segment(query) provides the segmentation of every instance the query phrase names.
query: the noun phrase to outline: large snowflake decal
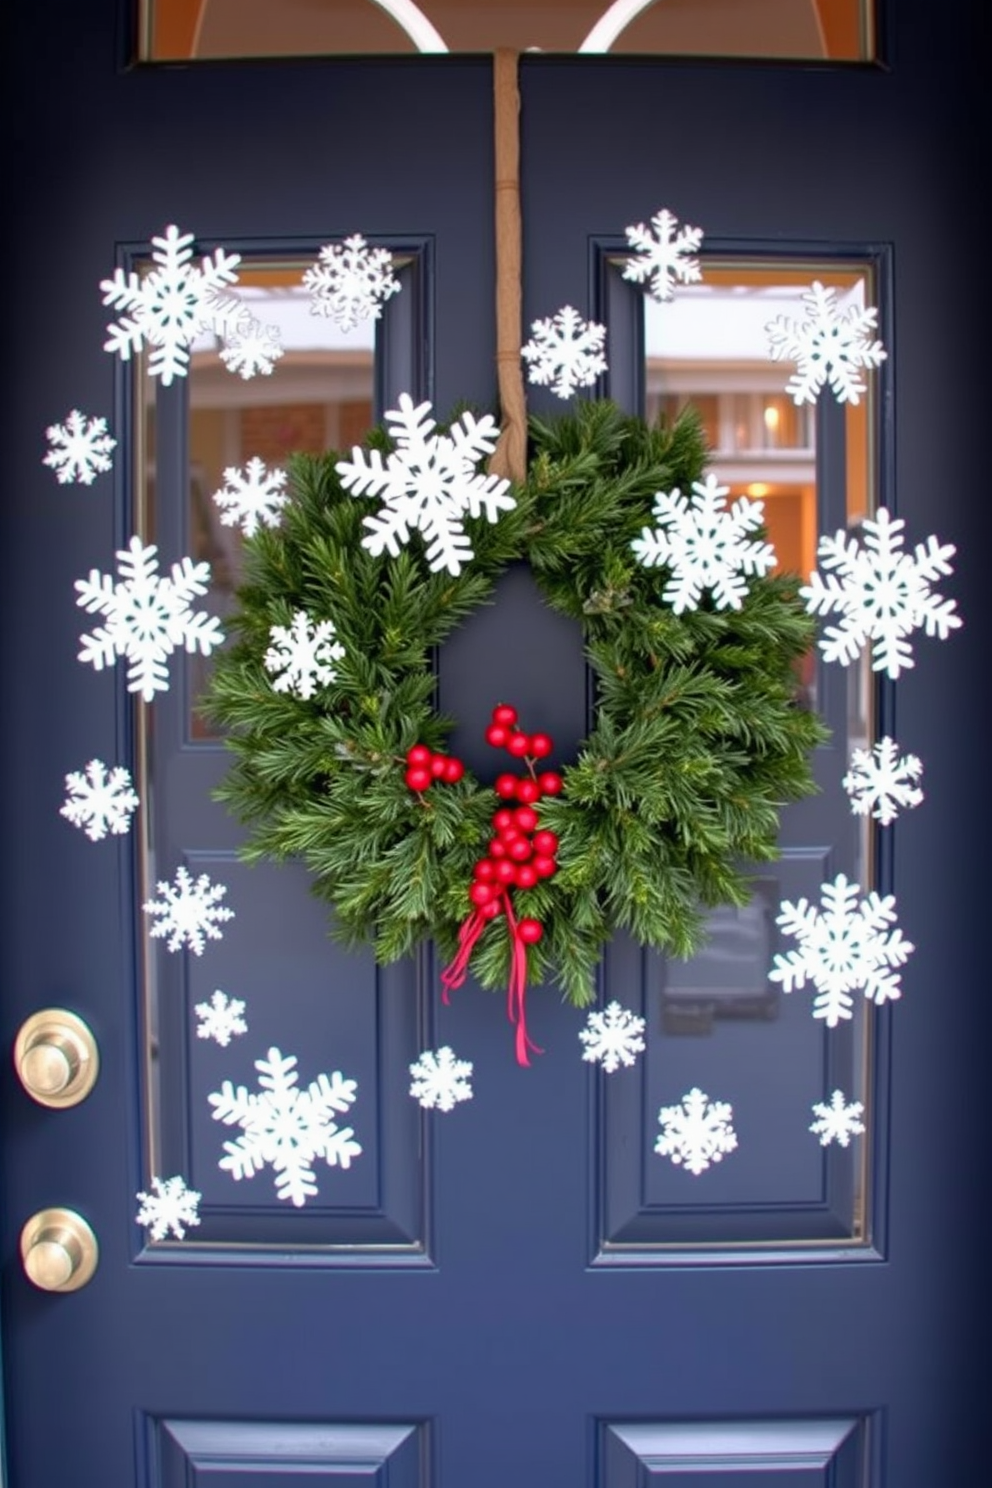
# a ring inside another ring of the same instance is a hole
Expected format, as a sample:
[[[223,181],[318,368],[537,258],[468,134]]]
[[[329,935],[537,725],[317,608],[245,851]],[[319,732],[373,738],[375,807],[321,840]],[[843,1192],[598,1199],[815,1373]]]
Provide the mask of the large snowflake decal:
[[[269,470],[259,457],[252,457],[244,468],[228,467],[224,469],[224,485],[213,494],[213,500],[221,512],[221,524],[229,526],[240,524],[245,536],[253,536],[261,524],[274,527],[279,524],[281,512],[290,499],[284,490],[287,478],[285,471],[277,469]]]
[[[166,227],[163,235],[151,237],[153,269],[143,273],[116,268],[113,279],[100,281],[104,303],[126,313],[108,326],[109,337],[103,349],[117,353],[125,362],[146,343],[152,348],[147,371],[168,386],[174,377],[187,375],[190,345],[201,334],[209,331],[223,338],[235,333],[246,308],[241,300],[219,292],[237,280],[236,267],[240,262],[240,254],[227,254],[219,247],[213,255],[202,256],[199,268],[192,263],[194,234],[181,232],[174,224]]]
[[[701,229],[685,225],[679,228],[677,216],[662,207],[652,218],[650,230],[644,223],[626,227],[626,233],[629,245],[636,250],[636,256],[626,259],[623,278],[640,283],[647,281],[650,294],[660,302],[672,299],[676,283],[688,284],[700,281],[702,276],[698,260],[692,256],[699,249],[703,235]]]
[[[436,1051],[426,1050],[409,1067],[412,1080],[409,1093],[425,1109],[436,1108],[444,1112],[450,1111],[456,1103],[470,1099],[473,1095],[470,1080],[473,1070],[472,1062],[456,1058],[450,1046],[443,1046]]]
[[[302,283],[311,295],[311,313],[331,318],[343,331],[353,329],[360,320],[380,318],[384,301],[400,290],[400,284],[393,274],[391,254],[384,248],[370,248],[361,234],[355,234],[340,242],[321,247],[318,262],[304,273]]]
[[[796,404],[814,403],[821,388],[828,384],[840,402],[858,403],[867,386],[857,373],[862,369],[876,367],[888,356],[881,342],[868,339],[876,327],[877,309],[853,305],[844,313],[837,311],[835,290],[815,281],[803,298],[807,311],[807,318],[801,322],[785,315],[777,317],[765,327],[772,359],[796,361],[798,367],[785,388]]]
[[[363,519],[368,532],[361,544],[375,557],[386,551],[397,557],[401,544],[408,542],[413,531],[420,531],[426,539],[429,568],[436,572],[444,569],[456,576],[474,554],[462,524],[463,515],[484,516],[493,524],[501,511],[513,508],[517,501],[508,494],[509,480],[475,471],[478,460],[494,450],[499,430],[490,414],[476,420],[470,412],[463,413],[446,434],[436,434],[429,401],[416,406],[406,393],[399,396],[399,409],[386,412],[386,420],[397,447],[384,461],[381,452],[354,447],[352,461],[339,461],[336,466],[345,488],[355,495],[381,496],[385,505],[379,514]]]
[[[145,902],[142,909],[155,920],[149,932],[152,937],[167,937],[167,949],[171,952],[179,951],[185,943],[197,955],[202,955],[206,938],[221,939],[223,934],[216,926],[233,918],[234,911],[218,902],[226,895],[226,886],[212,884],[207,874],[202,874],[194,881],[185,866],[179,865],[173,884],[159,881],[156,888],[157,898]]]
[[[870,641],[873,646],[872,670],[886,672],[893,680],[915,664],[908,635],[917,628],[943,639],[962,623],[954,600],[946,600],[931,591],[931,583],[953,571],[948,559],[956,552],[952,544],[940,544],[934,535],[916,546],[912,555],[903,550],[903,520],[891,518],[886,508],[879,508],[875,517],[864,519],[864,545],[841,530],[819,539],[818,556],[827,577],[814,569],[809,584],[798,590],[812,615],[840,614],[840,623],[826,628],[818,643],[826,660],[849,665]]]
[[[130,772],[122,766],[107,767],[100,759],[93,759],[80,771],[69,772],[65,778],[67,797],[59,812],[70,822],[83,830],[92,841],[101,841],[108,833],[121,835],[129,830],[132,812],[141,804],[133,788]]]
[[[329,1165],[347,1169],[362,1150],[351,1127],[339,1128],[334,1117],[348,1111],[356,1099],[357,1081],[344,1079],[340,1072],[322,1073],[304,1090],[297,1087],[296,1056],[284,1056],[278,1048],[272,1047],[266,1057],[255,1061],[260,1087],[257,1093],[224,1080],[221,1090],[208,1096],[215,1120],[242,1127],[243,1136],[224,1144],[225,1155],[218,1164],[236,1180],[250,1178],[271,1164],[278,1196],[299,1207],[318,1192],[312,1163],[320,1157]]]
[[[239,373],[243,379],[247,380],[257,375],[271,375],[276,361],[284,355],[279,328],[274,325],[265,325],[249,312],[243,312],[234,329],[230,331],[219,354],[221,360],[230,371]]]
[[[710,1100],[698,1087],[694,1087],[682,1099],[681,1104],[661,1108],[658,1119],[663,1131],[656,1141],[654,1151],[660,1155],[669,1157],[675,1165],[683,1165],[696,1176],[737,1148],[738,1142],[732,1123],[732,1107],[728,1102]]]
[[[559,398],[568,398],[576,388],[593,384],[598,376],[608,370],[603,350],[606,333],[605,326],[583,319],[573,307],[566,305],[552,317],[535,320],[531,325],[532,337],[522,348],[522,356],[529,365],[528,378],[532,384],[548,386]]]
[[[163,1180],[156,1176],[151,1179],[151,1193],[143,1191],[136,1195],[140,1205],[136,1218],[138,1224],[148,1227],[151,1239],[162,1240],[171,1233],[178,1239],[184,1238],[187,1227],[197,1226],[200,1222],[198,1211],[201,1194],[187,1187],[184,1179],[178,1175]]]
[[[87,580],[76,580],[77,604],[89,613],[103,613],[109,623],[82,637],[78,659],[100,671],[122,656],[128,659],[128,691],[139,692],[147,703],[153,700],[156,692],[168,690],[167,657],[180,645],[190,654],[198,650],[205,656],[224,639],[218,619],[203,611],[192,612],[189,601],[208,590],[210,564],[185,558],[173,564],[169,578],[158,573],[157,548],[133,536],[127,549],[117,551],[120,580],[92,569]]]
[[[586,1026],[579,1031],[579,1039],[585,1046],[582,1057],[587,1062],[600,1062],[605,1072],[612,1073],[622,1064],[629,1067],[635,1064],[637,1054],[644,1051],[645,1019],[622,1007],[615,999],[601,1011],[595,1010],[589,1013]]]
[[[851,800],[853,814],[866,816],[870,813],[880,824],[887,825],[896,818],[900,807],[913,808],[923,801],[923,791],[915,785],[922,775],[923,765],[919,758],[911,754],[899,757],[897,743],[886,735],[870,749],[856,748],[852,751],[849,773],[844,776],[842,783]]]
[[[763,503],[740,497],[727,508],[728,487],[720,485],[711,473],[704,483],[694,481],[692,497],[683,497],[677,487],[670,493],[658,492],[655,497],[654,514],[658,524],[655,529],[642,528],[642,536],[631,544],[636,555],[645,566],[667,566],[672,572],[662,594],[676,613],[697,608],[704,588],[712,592],[717,609],[740,609],[748,588],[743,575],[764,575],[777,561],[772,544],[750,540],[746,534],[762,527]]]
[[[812,1107],[815,1119],[808,1129],[819,1137],[821,1145],[825,1146],[835,1140],[843,1147],[848,1147],[852,1135],[864,1133],[866,1129],[861,1119],[864,1109],[863,1103],[858,1101],[847,1103],[845,1095],[838,1089],[833,1092],[829,1105],[817,1101]]]
[[[332,682],[337,674],[334,663],[346,655],[344,647],[335,640],[336,628],[330,619],[312,624],[305,611],[296,611],[290,626],[273,625],[270,629],[271,644],[264,657],[265,668],[275,675],[272,685],[276,691],[293,693],[303,699],[311,698],[319,686]]]
[[[222,1047],[227,1047],[233,1037],[242,1035],[249,1030],[244,1016],[246,1003],[241,999],[230,997],[219,989],[214,991],[210,1000],[195,1004],[194,1011],[198,1019],[197,1037],[201,1039],[211,1039]]]
[[[59,484],[77,483],[91,485],[97,474],[112,469],[112,452],[117,442],[107,431],[107,420],[101,417],[88,417],[74,409],[69,412],[63,424],[56,423],[47,428],[46,433],[50,448],[42,463],[54,470]]]
[[[811,982],[816,989],[812,1016],[823,1019],[830,1029],[852,1016],[852,991],[860,988],[867,999],[878,1004],[901,997],[900,975],[893,969],[904,965],[914,947],[896,926],[895,896],[880,896],[873,890],[859,902],[860,887],[841,874],[821,887],[822,908],[802,898],[796,903],[782,902],[776,923],[798,942],[798,949],[775,956],[769,979],[780,984],[786,994]]]

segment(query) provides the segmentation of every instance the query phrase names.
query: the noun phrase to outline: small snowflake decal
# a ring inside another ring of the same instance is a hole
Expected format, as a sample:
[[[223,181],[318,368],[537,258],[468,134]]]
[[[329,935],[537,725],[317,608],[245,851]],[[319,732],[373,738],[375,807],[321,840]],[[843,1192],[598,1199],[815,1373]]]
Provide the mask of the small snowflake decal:
[[[779,983],[786,994],[810,982],[817,988],[812,1014],[831,1028],[852,1017],[852,991],[860,988],[867,999],[878,1004],[901,997],[900,976],[892,969],[903,965],[914,948],[895,925],[895,899],[872,891],[859,902],[860,887],[839,873],[833,882],[821,885],[821,908],[802,898],[795,904],[783,901],[776,923],[799,943],[799,948],[786,954],[776,954],[769,980]]]
[[[589,1012],[586,1027],[579,1031],[579,1038],[586,1046],[582,1056],[583,1060],[591,1062],[599,1061],[605,1071],[612,1073],[622,1064],[629,1067],[635,1064],[637,1054],[644,1051],[645,1020],[624,1008],[615,1000],[607,1004],[604,1010]]]
[[[197,1037],[201,1039],[211,1039],[222,1047],[227,1047],[233,1037],[242,1035],[248,1031],[248,1025],[244,1018],[245,1004],[242,999],[228,997],[222,990],[215,990],[209,1002],[202,1002],[195,1005],[194,1010],[198,1020]]]
[[[187,375],[190,345],[201,333],[212,332],[222,338],[235,333],[246,308],[239,299],[219,293],[238,279],[235,270],[240,261],[240,254],[227,254],[221,249],[203,257],[199,268],[193,265],[193,233],[181,233],[176,225],[167,226],[163,235],[151,237],[154,268],[146,273],[126,272],[118,266],[112,279],[100,281],[104,304],[125,312],[118,321],[108,325],[109,338],[103,348],[127,361],[146,344],[152,348],[148,366],[149,375],[160,377],[163,385],[170,385],[174,377]]]
[[[361,234],[353,234],[341,244],[334,243],[321,248],[318,262],[304,273],[302,283],[311,294],[311,313],[331,318],[344,332],[352,329],[362,320],[380,318],[384,301],[399,291],[401,287],[392,270],[392,256],[386,249],[369,247]]]
[[[737,1148],[738,1142],[732,1124],[732,1107],[728,1102],[710,1100],[697,1086],[682,1098],[681,1104],[661,1108],[658,1119],[663,1131],[656,1141],[654,1151],[660,1155],[670,1157],[674,1165],[683,1165],[696,1176]]]
[[[80,771],[69,772],[65,778],[67,797],[59,812],[71,823],[83,829],[92,842],[101,840],[109,833],[121,835],[129,830],[132,812],[141,804],[132,787],[131,775],[126,768],[119,766],[108,768],[101,760],[93,759]]]
[[[953,571],[949,561],[956,551],[952,544],[940,544],[934,535],[916,546],[912,555],[903,550],[903,519],[893,519],[883,506],[873,518],[864,519],[864,546],[841,530],[819,539],[818,555],[827,577],[814,569],[809,584],[798,591],[813,615],[840,614],[840,623],[826,628],[818,643],[826,661],[850,665],[870,641],[873,646],[872,671],[884,671],[894,680],[915,662],[907,635],[922,627],[927,635],[946,639],[950,631],[962,625],[954,600],[946,600],[931,591],[931,583]]]
[[[725,498],[730,492],[711,473],[705,483],[693,482],[693,496],[684,498],[677,487],[670,493],[658,492],[655,498],[654,513],[658,527],[642,529],[642,536],[631,544],[636,555],[645,566],[667,566],[673,573],[663,589],[663,598],[671,603],[675,613],[697,608],[704,588],[712,591],[717,609],[740,609],[748,588],[743,575],[764,575],[777,561],[771,544],[749,540],[746,534],[762,527],[763,503],[740,496],[728,509]]]
[[[568,398],[576,388],[592,385],[598,376],[608,370],[603,350],[606,333],[605,326],[583,319],[573,307],[566,305],[552,317],[532,322],[532,339],[523,346],[521,354],[529,366],[528,377],[531,384],[548,386],[560,398]]]
[[[67,416],[63,424],[53,424],[46,429],[46,436],[51,447],[42,463],[54,470],[59,484],[77,483],[91,485],[97,474],[112,469],[112,452],[117,442],[107,431],[106,419],[99,417],[87,417],[74,408]]]
[[[450,1111],[456,1103],[470,1099],[473,1095],[470,1080],[473,1069],[473,1062],[457,1059],[449,1046],[443,1046],[436,1051],[426,1050],[409,1067],[412,1080],[409,1093],[425,1109],[436,1108],[444,1112]]]
[[[650,230],[643,224],[626,227],[627,240],[638,256],[627,259],[623,273],[623,278],[640,283],[648,282],[649,293],[660,302],[672,299],[676,282],[687,284],[701,281],[700,263],[692,255],[699,249],[702,239],[702,230],[688,225],[678,228],[678,218],[663,207],[652,217]]]
[[[334,663],[345,656],[345,649],[335,640],[336,628],[330,620],[311,623],[305,612],[296,611],[290,627],[275,625],[270,628],[271,644],[264,657],[264,665],[271,673],[280,673],[271,684],[278,692],[290,692],[303,699],[311,698],[319,686],[332,682],[337,674]]]
[[[239,373],[242,378],[247,380],[257,375],[271,375],[276,361],[284,355],[279,328],[273,325],[265,325],[249,313],[243,313],[233,330],[227,335],[224,345],[218,355],[229,371]]]
[[[852,1135],[864,1133],[866,1129],[860,1118],[864,1110],[862,1101],[847,1104],[845,1095],[839,1090],[834,1090],[830,1104],[814,1103],[812,1109],[816,1118],[808,1129],[819,1137],[821,1145],[825,1146],[835,1140],[843,1147],[848,1147]]]
[[[128,691],[139,692],[147,703],[153,700],[156,692],[168,690],[167,657],[180,645],[190,654],[198,650],[205,656],[224,639],[217,617],[190,610],[190,599],[207,591],[211,566],[186,557],[172,565],[170,578],[157,573],[157,547],[144,545],[136,535],[126,549],[117,551],[121,578],[117,581],[93,568],[87,580],[76,580],[77,604],[88,612],[106,615],[108,624],[80,637],[82,648],[77,658],[100,671],[122,656],[128,659]]]
[[[339,1071],[321,1075],[304,1090],[297,1088],[296,1056],[285,1056],[273,1046],[266,1057],[255,1061],[260,1087],[257,1093],[224,1080],[221,1091],[208,1095],[214,1118],[229,1126],[240,1125],[244,1134],[235,1141],[224,1143],[225,1155],[218,1164],[236,1180],[252,1177],[267,1165],[272,1165],[278,1197],[300,1207],[318,1192],[312,1165],[317,1158],[346,1169],[362,1150],[351,1127],[338,1128],[334,1117],[347,1111],[356,1100],[357,1081],[344,1079]]]
[[[828,384],[840,402],[858,403],[867,386],[857,375],[861,368],[875,368],[888,356],[880,341],[867,339],[877,323],[877,309],[852,306],[842,314],[836,309],[836,291],[816,280],[803,298],[808,316],[802,323],[782,314],[767,324],[766,333],[772,359],[796,361],[798,369],[785,388],[796,404],[814,403],[821,388]]]
[[[285,471],[277,469],[268,470],[260,457],[252,457],[244,468],[228,467],[224,469],[224,486],[213,493],[213,500],[222,513],[220,518],[222,525],[232,526],[239,523],[245,536],[253,536],[261,524],[273,527],[278,526],[281,512],[290,499],[284,490],[287,478]]]
[[[913,808],[923,800],[923,792],[915,784],[922,776],[923,766],[919,758],[911,754],[899,757],[897,743],[886,735],[870,750],[856,747],[852,752],[850,770],[841,783],[851,799],[853,814],[866,816],[870,814],[884,826],[895,820],[900,807]]]
[[[142,909],[156,920],[149,932],[152,937],[168,937],[167,949],[173,953],[186,944],[198,956],[202,954],[206,938],[221,939],[223,934],[216,925],[234,918],[234,911],[218,903],[226,893],[226,886],[212,884],[208,876],[202,873],[195,881],[182,864],[177,870],[174,884],[159,882],[156,890],[158,898],[146,902]]]
[[[135,1218],[138,1224],[148,1227],[152,1240],[163,1240],[171,1232],[177,1239],[184,1239],[186,1228],[199,1225],[198,1207],[201,1197],[199,1192],[187,1188],[182,1176],[174,1176],[163,1180],[157,1177],[151,1179],[152,1193],[140,1192],[136,1196],[141,1206]]]
[[[456,576],[474,554],[462,524],[462,516],[485,516],[490,523],[497,522],[500,511],[514,508],[516,500],[508,494],[509,480],[475,471],[478,460],[494,450],[499,430],[490,414],[476,420],[470,412],[463,413],[446,434],[436,434],[429,401],[415,407],[408,393],[399,395],[399,408],[385,414],[397,447],[384,461],[380,451],[353,447],[352,461],[339,461],[336,466],[344,487],[354,495],[382,496],[384,505],[380,513],[363,519],[368,532],[361,544],[375,557],[386,551],[395,557],[414,531],[420,531],[426,540],[428,565],[433,572],[445,570]]]

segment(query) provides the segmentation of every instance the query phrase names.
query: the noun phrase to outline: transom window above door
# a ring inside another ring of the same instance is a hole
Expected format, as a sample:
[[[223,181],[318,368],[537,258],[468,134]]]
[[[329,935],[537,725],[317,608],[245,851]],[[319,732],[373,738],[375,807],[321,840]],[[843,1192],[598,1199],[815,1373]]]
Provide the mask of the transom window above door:
[[[607,0],[416,0],[207,0],[142,0],[140,57],[143,61],[251,57],[491,52],[498,48],[547,53],[742,57],[866,62],[875,58],[874,0],[732,0]]]

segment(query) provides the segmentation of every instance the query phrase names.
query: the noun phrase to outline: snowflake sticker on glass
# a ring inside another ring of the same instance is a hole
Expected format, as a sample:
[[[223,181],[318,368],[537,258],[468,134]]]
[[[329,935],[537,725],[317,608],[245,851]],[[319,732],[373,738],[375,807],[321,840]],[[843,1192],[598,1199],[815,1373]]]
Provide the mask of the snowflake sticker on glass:
[[[198,1210],[201,1194],[187,1187],[184,1179],[178,1175],[163,1180],[156,1176],[151,1179],[151,1193],[141,1191],[136,1196],[140,1207],[135,1219],[138,1224],[148,1227],[152,1240],[164,1240],[170,1233],[180,1240],[185,1237],[186,1228],[200,1225]]]
[[[819,539],[818,556],[826,577],[816,568],[798,592],[813,615],[839,614],[839,624],[827,626],[818,643],[826,661],[850,665],[870,642],[872,649],[872,670],[885,672],[893,680],[916,663],[907,636],[919,629],[942,640],[962,624],[954,599],[945,599],[931,590],[932,583],[953,571],[949,561],[956,549],[931,535],[910,554],[903,550],[904,520],[891,518],[886,508],[880,507],[874,518],[863,519],[864,543],[842,530]]]
[[[245,1001],[231,997],[219,989],[214,991],[210,1000],[195,1004],[194,1009],[197,1019],[197,1038],[205,1040],[212,1040],[221,1047],[227,1047],[233,1037],[241,1036],[249,1030],[244,1017]]]
[[[456,1058],[450,1046],[443,1046],[436,1051],[426,1050],[409,1067],[412,1080],[409,1093],[425,1109],[435,1108],[443,1112],[451,1111],[456,1103],[471,1099],[473,1095],[470,1080],[473,1070],[472,1062]]]
[[[424,536],[430,570],[458,575],[474,554],[462,520],[466,515],[496,523],[500,512],[515,507],[507,479],[476,471],[477,461],[494,450],[499,432],[494,419],[488,414],[478,420],[465,411],[446,434],[436,433],[429,401],[416,406],[406,393],[399,396],[399,409],[388,411],[385,418],[397,447],[384,461],[380,451],[353,447],[352,460],[336,463],[344,487],[355,496],[382,496],[383,509],[363,522],[368,531],[361,544],[375,557],[387,552],[395,558],[416,530]]]
[[[225,886],[211,883],[208,875],[202,874],[194,881],[185,866],[179,865],[173,885],[163,881],[157,884],[157,898],[147,901],[142,908],[154,921],[149,933],[152,938],[167,937],[167,950],[177,952],[185,945],[198,956],[203,954],[206,938],[218,940],[223,937],[218,925],[233,918],[235,912],[219,902],[227,892]]]
[[[303,1090],[297,1086],[296,1056],[284,1056],[278,1048],[269,1048],[267,1056],[254,1062],[260,1078],[257,1092],[224,1080],[221,1090],[208,1096],[215,1120],[242,1128],[242,1136],[226,1143],[218,1166],[236,1181],[254,1176],[270,1164],[274,1172],[277,1197],[299,1207],[319,1192],[312,1168],[317,1158],[346,1170],[362,1150],[351,1127],[338,1127],[335,1117],[348,1111],[356,1099],[357,1081],[344,1079],[340,1072],[322,1073]]]
[[[211,567],[205,562],[194,563],[188,556],[173,564],[169,578],[158,573],[156,546],[145,546],[136,535],[125,550],[118,550],[119,580],[93,569],[86,580],[76,580],[77,604],[89,613],[103,614],[109,623],[82,637],[78,660],[100,671],[124,656],[128,661],[128,688],[150,703],[158,692],[169,689],[166,659],[181,645],[187,652],[208,655],[224,638],[218,619],[204,611],[192,611],[190,600],[207,592]]]
[[[822,885],[820,907],[802,897],[797,903],[783,902],[776,923],[798,942],[798,949],[775,955],[768,979],[781,985],[785,994],[811,983],[816,989],[812,1014],[831,1028],[852,1017],[853,991],[860,989],[868,1000],[880,1004],[902,996],[898,971],[915,948],[896,926],[895,898],[889,895],[883,897],[872,891],[860,900],[860,886],[839,873],[833,882]]]
[[[361,320],[381,318],[383,302],[400,290],[400,282],[394,277],[392,255],[384,248],[370,248],[361,234],[354,234],[340,243],[332,243],[321,248],[317,263],[304,273],[302,283],[311,295],[311,313],[329,318],[343,331],[352,330]]]
[[[276,361],[284,355],[279,328],[274,325],[264,325],[248,311],[244,311],[233,330],[228,334],[224,345],[218,355],[229,371],[238,373],[245,381],[257,375],[271,375]]]
[[[663,1129],[655,1144],[654,1150],[658,1155],[669,1157],[674,1165],[683,1165],[686,1171],[698,1175],[738,1147],[738,1140],[732,1125],[732,1105],[723,1101],[713,1101],[695,1086],[682,1099],[680,1104],[661,1108],[658,1120]]]
[[[244,468],[228,467],[224,469],[224,485],[212,494],[214,502],[221,512],[221,525],[232,526],[239,524],[245,536],[253,536],[261,525],[276,527],[281,519],[281,512],[290,499],[284,490],[287,478],[285,471],[277,469],[268,470],[260,457],[252,457]]]
[[[629,1067],[635,1065],[637,1054],[644,1051],[645,1019],[622,1007],[615,999],[603,1009],[590,1012],[585,1027],[579,1031],[579,1039],[585,1046],[582,1057],[584,1061],[599,1062],[606,1072],[612,1073],[622,1065]]]
[[[133,789],[130,772],[122,766],[107,767],[101,760],[93,759],[80,771],[69,772],[65,778],[67,797],[59,812],[70,822],[83,830],[92,842],[103,840],[108,833],[120,835],[127,833],[130,827],[132,814],[141,802]]]
[[[821,1146],[826,1146],[835,1141],[844,1148],[849,1145],[852,1135],[863,1134],[866,1129],[861,1119],[864,1109],[863,1103],[857,1101],[848,1103],[844,1094],[839,1089],[834,1091],[829,1104],[817,1102],[812,1107],[815,1119],[808,1129],[819,1137]]]
[[[699,261],[693,256],[700,247],[703,235],[701,229],[685,225],[679,227],[677,217],[663,207],[652,217],[650,229],[643,223],[626,227],[627,242],[637,253],[625,262],[623,277],[634,282],[647,284],[648,291],[659,303],[673,298],[675,285],[699,282],[702,277]]]
[[[88,417],[74,408],[67,416],[63,424],[53,424],[47,428],[46,435],[50,448],[43,461],[45,465],[53,469],[60,484],[78,483],[88,485],[92,484],[97,474],[109,471],[112,467],[112,452],[117,442],[107,431],[106,419],[99,417]]]
[[[842,784],[851,801],[853,814],[866,816],[870,814],[883,826],[892,823],[901,808],[913,808],[922,802],[924,795],[917,785],[924,769],[919,758],[911,754],[900,757],[897,743],[886,735],[870,749],[856,748],[852,751],[849,772],[843,777]]]
[[[785,388],[796,404],[815,403],[821,389],[828,384],[839,401],[857,405],[867,386],[858,374],[862,369],[875,368],[888,356],[880,341],[868,339],[876,326],[878,310],[853,304],[843,313],[836,307],[836,291],[816,280],[803,297],[807,312],[804,322],[781,314],[765,326],[771,359],[794,361],[798,367]]]
[[[246,310],[243,301],[220,292],[237,281],[236,266],[241,262],[239,254],[226,254],[222,248],[202,257],[199,268],[193,262],[193,233],[182,233],[174,223],[151,239],[153,268],[142,273],[117,268],[112,279],[100,281],[104,304],[123,312],[119,320],[110,324],[104,349],[127,361],[147,344],[151,349],[147,371],[168,387],[174,378],[187,375],[190,347],[200,334],[211,332],[222,338],[235,334]]]
[[[578,388],[592,385],[607,368],[604,352],[606,329],[603,325],[584,320],[573,307],[566,305],[552,317],[533,321],[531,328],[532,337],[522,348],[521,355],[528,364],[528,380],[535,385],[548,386],[559,398],[566,399]]]
[[[712,592],[716,609],[740,609],[748,589],[744,575],[765,575],[777,560],[771,544],[750,539],[748,534],[762,528],[763,503],[742,496],[727,507],[729,487],[721,485],[711,473],[704,483],[693,482],[691,497],[683,497],[678,488],[656,494],[654,508],[657,528],[643,527],[641,536],[630,545],[641,563],[647,567],[667,567],[671,575],[662,592],[676,614],[698,607],[704,589]]]
[[[296,611],[289,627],[277,625],[270,627],[270,646],[264,657],[264,665],[270,673],[276,674],[272,685],[277,692],[290,692],[303,699],[311,698],[319,686],[332,682],[337,674],[334,663],[346,655],[344,647],[335,640],[336,630],[330,619],[312,624],[304,611]]]

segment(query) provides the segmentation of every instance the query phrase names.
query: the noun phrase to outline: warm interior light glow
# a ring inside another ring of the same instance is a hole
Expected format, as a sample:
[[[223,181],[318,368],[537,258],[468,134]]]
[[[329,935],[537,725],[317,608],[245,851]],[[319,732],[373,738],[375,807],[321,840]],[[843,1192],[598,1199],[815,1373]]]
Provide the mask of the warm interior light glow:
[[[768,484],[761,482],[752,482],[746,488],[746,494],[750,497],[756,499],[764,497],[770,493],[771,488]]]
[[[763,410],[763,418],[765,426],[770,431],[777,431],[780,420],[780,410],[774,405],[766,405]]]

